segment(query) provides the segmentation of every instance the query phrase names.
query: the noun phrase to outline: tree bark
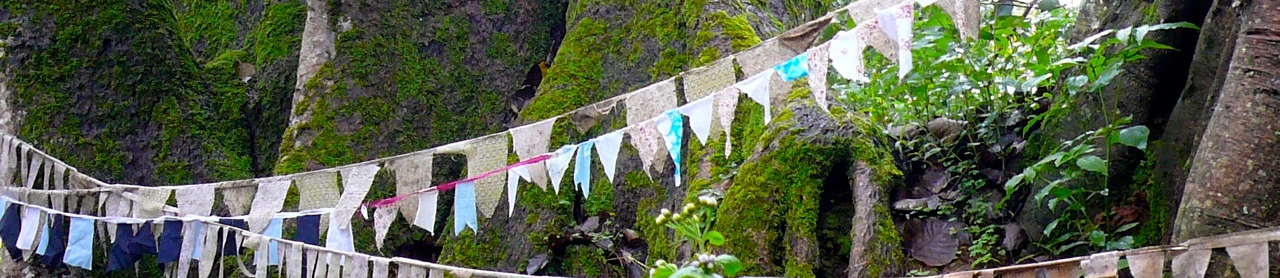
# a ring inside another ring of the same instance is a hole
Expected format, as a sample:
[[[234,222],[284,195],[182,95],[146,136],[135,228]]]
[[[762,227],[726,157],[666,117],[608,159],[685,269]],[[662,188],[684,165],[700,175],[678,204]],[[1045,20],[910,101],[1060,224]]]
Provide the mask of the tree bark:
[[[1175,240],[1180,241],[1196,237],[1280,225],[1280,207],[1274,203],[1280,196],[1280,161],[1274,157],[1280,150],[1280,1],[1275,0],[1234,2],[1241,6],[1242,21],[1225,83],[1192,164],[1174,229]]]

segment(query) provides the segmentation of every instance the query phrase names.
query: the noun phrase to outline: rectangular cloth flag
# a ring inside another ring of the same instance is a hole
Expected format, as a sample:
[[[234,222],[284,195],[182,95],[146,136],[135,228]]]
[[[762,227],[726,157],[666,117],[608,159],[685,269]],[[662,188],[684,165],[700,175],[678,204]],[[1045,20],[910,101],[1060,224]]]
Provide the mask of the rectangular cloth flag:
[[[246,220],[250,231],[256,233],[262,233],[275,214],[282,210],[285,198],[293,181],[288,179],[274,180],[261,179],[258,183],[249,214]]]
[[[1160,278],[1164,276],[1163,273],[1166,258],[1165,254],[1162,250],[1161,252],[1153,252],[1138,254],[1126,255],[1129,265],[1131,273],[1135,278]]]
[[[476,195],[475,182],[464,182],[458,183],[455,189],[454,207],[455,215],[454,229],[455,235],[460,234],[465,227],[471,227],[474,231],[478,232],[478,222],[476,216]]]
[[[341,193],[337,182],[338,173],[330,171],[319,171],[296,176],[294,179],[299,194],[298,211],[327,208],[334,208],[336,205]],[[318,233],[324,233],[328,227],[329,217],[323,217],[318,224]]]
[[[18,204],[9,204],[0,220],[0,240],[2,240],[4,247],[8,252],[13,260],[22,260],[23,251],[17,247],[17,243],[21,230],[21,214],[22,206]]]
[[[577,153],[577,157],[575,165],[574,182],[577,187],[582,193],[585,199],[589,199],[590,194],[591,172],[591,150],[594,146],[595,141],[587,141],[578,145]]]
[[[53,219],[53,223],[49,240],[49,244],[41,260],[46,266],[53,268],[60,268],[64,266],[63,262],[68,241],[69,225],[67,216],[61,215],[51,215]]]
[[[897,48],[897,61],[899,65],[899,78],[905,77],[912,69],[912,56],[911,54],[913,39],[912,31],[914,19],[914,7],[912,2],[906,2],[901,4],[875,11],[882,30],[894,43]]]
[[[437,214],[438,203],[438,191],[430,191],[418,195],[418,211],[417,209],[414,225],[425,229],[430,233],[434,234],[435,219]]]
[[[19,249],[26,250],[33,250],[36,242],[36,237],[40,229],[39,224],[44,212],[37,208],[28,206],[24,206],[21,222],[21,229],[16,245]]]
[[[165,220],[158,244],[158,248],[157,263],[162,264],[167,264],[175,262],[179,259],[179,252],[182,248],[182,240],[183,221],[177,220]]]
[[[1268,277],[1270,268],[1269,246],[1267,241],[1227,247],[1225,248],[1233,263],[1241,278],[1263,278]]]
[[[93,252],[92,250],[94,238],[94,219],[71,216],[69,237],[66,253],[63,262],[68,265],[77,267],[88,270],[92,270]]]
[[[665,116],[657,118],[656,123],[659,128],[665,128],[663,132],[663,138],[667,145],[667,149],[675,165],[675,186],[680,187],[682,183],[682,162],[681,158],[683,131],[684,127],[683,122],[683,117],[678,111],[673,109],[666,112]]]
[[[827,76],[829,64],[829,54],[828,50],[831,43],[829,42],[817,46],[809,50],[808,68],[809,72],[807,81],[815,102],[823,111],[830,113],[827,100]]]
[[[267,225],[262,235],[271,238],[279,239],[283,237],[283,219],[279,218],[273,218]],[[270,241],[268,245],[267,244],[268,251],[267,253],[268,257],[267,261],[269,265],[275,266],[280,264],[280,252],[277,241]]]
[[[174,193],[177,203],[179,211],[186,215],[210,216],[212,213],[212,206],[214,199],[215,189],[213,184],[201,184],[199,185],[185,186],[176,189]]]

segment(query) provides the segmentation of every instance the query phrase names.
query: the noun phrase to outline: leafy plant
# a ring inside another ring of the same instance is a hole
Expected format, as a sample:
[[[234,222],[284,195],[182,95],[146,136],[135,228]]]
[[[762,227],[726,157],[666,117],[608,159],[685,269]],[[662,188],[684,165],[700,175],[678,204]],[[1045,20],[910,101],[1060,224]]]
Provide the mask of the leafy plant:
[[[667,209],[662,209],[660,215],[655,220],[657,224],[662,225],[675,231],[677,235],[676,244],[691,244],[696,253],[693,257],[681,263],[670,263],[663,260],[656,260],[650,271],[650,278],[679,278],[683,277],[704,278],[712,278],[731,277],[742,269],[742,262],[734,256],[727,254],[713,254],[711,248],[725,244],[725,236],[719,232],[710,229],[715,220],[715,212],[718,202],[714,196],[701,196],[696,203],[686,203],[680,212],[674,213]]]

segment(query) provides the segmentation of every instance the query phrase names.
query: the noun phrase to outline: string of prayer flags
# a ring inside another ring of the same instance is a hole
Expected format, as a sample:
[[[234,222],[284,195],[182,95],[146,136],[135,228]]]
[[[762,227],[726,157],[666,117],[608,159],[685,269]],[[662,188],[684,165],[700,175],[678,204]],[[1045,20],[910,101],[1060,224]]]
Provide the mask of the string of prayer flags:
[[[465,227],[471,227],[473,231],[478,231],[478,221],[476,215],[476,197],[475,188],[476,182],[466,181],[458,184],[455,189],[454,208],[454,215],[455,219],[454,224],[454,232],[456,236],[461,233]]]
[[[1269,245],[1266,241],[1227,247],[1225,248],[1233,263],[1241,278],[1263,278],[1269,276]]]
[[[1126,255],[1131,274],[1136,278],[1160,278],[1164,276],[1163,274],[1165,259],[1165,252],[1149,252],[1140,254]]]
[[[808,57],[807,53],[802,53],[775,66],[774,69],[785,82],[790,82],[808,75]]]
[[[595,141],[587,141],[578,145],[574,177],[574,182],[576,186],[582,193],[585,199],[589,199],[590,194],[591,172],[591,149],[594,147]]]
[[[387,163],[387,167],[393,171],[395,175],[396,185],[396,194],[399,196],[405,196],[424,188],[431,186],[432,172],[434,153],[433,149],[398,158]],[[416,222],[415,218],[418,211],[417,202],[402,202],[398,204],[399,210],[408,222],[412,223]]]
[[[809,72],[807,81],[815,102],[823,111],[830,113],[827,101],[827,77],[829,62],[829,50],[830,43],[828,42],[810,49],[808,53],[808,70]]]
[[[477,177],[488,171],[506,166],[506,162],[509,154],[507,133],[499,133],[475,139],[466,144],[470,147],[467,153],[467,174],[471,177]],[[475,180],[476,196],[476,204],[481,214],[486,218],[492,217],[498,206],[504,189],[504,180],[502,176],[492,175]]]
[[[712,123],[714,115],[713,111],[715,98],[714,96],[708,96],[686,104],[677,110],[682,114],[689,117],[689,124],[700,144],[705,146],[711,131]]]
[[[90,218],[74,217],[70,217],[69,234],[69,238],[63,263],[88,270],[92,270],[92,263],[93,257],[92,246],[94,238],[94,231],[95,220]]]
[[[646,176],[652,178],[652,173],[657,155],[660,145],[658,141],[661,136],[652,120],[648,120],[627,127],[626,131],[630,137],[632,146],[636,149],[642,164],[642,169]]]
[[[897,59],[899,66],[899,78],[905,77],[912,69],[912,56],[911,54],[913,37],[912,32],[914,20],[914,6],[912,2],[905,2],[894,6],[876,11],[877,17],[882,31],[892,39],[897,48]]]
[[[746,76],[755,76],[767,70],[774,71],[775,66],[785,61],[794,57],[799,53],[783,46],[776,40],[768,40],[742,52],[737,55],[737,60]],[[767,99],[784,96],[785,92],[789,91],[789,84],[781,79],[765,78],[764,85],[768,87],[767,94],[763,96]],[[748,91],[743,90],[745,94]]]
[[[330,215],[331,221],[337,222],[335,226],[340,227],[349,227],[353,215],[367,194],[376,174],[381,168],[375,164],[367,164],[359,166],[342,169],[340,172],[342,179],[343,187],[343,191],[336,204],[333,211]]]
[[[774,70],[770,68],[735,84],[734,87],[738,89],[754,101],[763,106],[764,110],[764,123],[767,125],[772,119],[770,91],[769,83],[774,74]]]
[[[510,129],[509,132],[513,142],[513,148],[519,159],[524,160],[546,153],[549,147],[550,137],[557,118],[552,118],[531,124]],[[540,162],[528,166],[533,183],[540,187],[541,189],[546,190],[548,180],[545,163]],[[610,105],[610,109],[614,106]]]
[[[1192,249],[1187,250],[1180,254],[1174,256],[1172,263],[1172,273],[1173,277],[1204,277],[1206,272],[1211,254],[1211,249],[1196,249],[1193,245]]]
[[[418,195],[418,200],[416,216],[413,224],[426,230],[430,233],[434,234],[435,218],[437,213],[438,203],[438,191],[430,191]]]
[[[732,146],[731,137],[732,124],[736,114],[736,108],[739,98],[740,93],[736,87],[728,87],[715,94],[715,110],[722,129],[725,135],[725,156],[728,157],[731,152]]]
[[[735,81],[735,74],[733,66],[734,55],[729,55],[713,62],[705,66],[689,70],[684,76],[682,81],[686,100],[695,100],[704,98],[725,87],[731,86]]]
[[[1105,252],[1091,255],[1087,260],[1081,261],[1080,265],[1084,272],[1084,278],[1090,278],[1117,277],[1118,269],[1119,252]]]
[[[377,249],[381,249],[385,240],[386,235],[391,225],[394,221],[396,217],[396,213],[402,204],[393,204],[393,205],[382,207],[375,207],[374,210],[373,222],[374,222],[373,226],[375,233],[375,242]]]
[[[675,165],[675,186],[680,188],[681,184],[682,164],[681,155],[683,136],[683,117],[677,110],[669,110],[664,115],[659,117],[656,121],[657,126],[660,128],[666,127],[663,133],[663,138],[667,145],[667,149]]]
[[[561,181],[565,172],[568,168],[577,146],[563,146],[554,153],[551,159],[547,161],[547,166],[548,172],[554,191],[558,194]]]
[[[936,3],[942,10],[951,16],[955,26],[959,32],[961,39],[977,39],[980,27],[980,10],[978,0],[939,0]]]
[[[292,180],[282,179],[280,180],[263,180],[257,188],[247,220],[251,232],[260,233],[265,230],[273,215],[281,211],[283,207],[285,197],[292,183]]]
[[[618,155],[622,142],[624,134],[622,130],[617,130],[593,139],[595,142],[595,148],[605,172],[607,178],[610,183],[613,183],[616,171],[616,164]]]

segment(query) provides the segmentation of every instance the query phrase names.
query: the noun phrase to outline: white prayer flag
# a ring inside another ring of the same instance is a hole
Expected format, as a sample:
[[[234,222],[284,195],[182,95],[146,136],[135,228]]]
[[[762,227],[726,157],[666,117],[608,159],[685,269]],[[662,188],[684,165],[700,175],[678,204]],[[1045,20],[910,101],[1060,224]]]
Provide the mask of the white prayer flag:
[[[689,117],[689,125],[695,135],[698,139],[699,143],[705,146],[707,142],[714,116],[713,112],[714,96],[710,96],[691,102],[679,108],[680,113]]]
[[[35,246],[36,235],[37,235],[40,229],[39,225],[43,212],[37,208],[28,206],[22,206],[23,209],[20,224],[20,231],[15,248],[16,247],[22,250],[32,250]]]
[[[732,146],[732,135],[731,137],[732,124],[736,114],[736,108],[740,95],[739,89],[729,87],[720,91],[715,94],[716,100],[716,106],[715,110],[721,126],[725,135],[725,156],[728,157],[731,152]]]
[[[293,181],[288,179],[283,180],[259,181],[260,183],[255,194],[251,209],[246,221],[252,233],[262,233],[265,229],[273,216],[282,210],[285,197]]]
[[[547,166],[552,185],[556,193],[558,194],[560,184],[565,173],[568,168],[577,148],[576,144],[575,145],[564,146],[557,150],[550,159]]]
[[[831,43],[829,42],[815,47],[809,50],[809,65],[808,84],[815,102],[822,110],[830,113],[827,101],[827,76],[829,64],[829,54],[828,50]]]
[[[1225,248],[1241,278],[1263,278],[1269,276],[1269,249],[1268,242],[1263,241],[1249,244],[1227,247]]]
[[[764,110],[764,123],[768,124],[772,118],[771,106],[770,101],[769,82],[775,76],[773,68],[769,68],[734,85],[737,88],[753,100],[763,106]]]
[[[418,209],[413,224],[426,230],[430,233],[434,234],[435,219],[438,207],[438,191],[431,191],[419,194],[418,195]]]
[[[338,222],[330,226],[345,227],[349,227],[351,219],[356,210],[361,204],[367,194],[375,176],[381,167],[375,164],[368,164],[359,166],[342,169],[341,171],[343,186],[343,191],[333,211],[330,215],[331,222]]]
[[[1102,253],[1090,255],[1089,259],[1081,262],[1081,267],[1084,271],[1084,278],[1091,278],[1117,277],[1118,271],[1118,264],[1119,252],[1105,252],[1107,253]]]
[[[612,183],[614,179],[616,171],[616,164],[618,155],[624,134],[622,130],[618,130],[613,132],[603,135],[594,139],[595,143],[595,148],[598,154],[605,173],[610,183]]]
[[[511,129],[509,132],[513,143],[513,148],[520,160],[527,160],[546,153],[549,147],[550,138],[555,123],[558,118],[552,118],[531,124]],[[544,161],[530,165],[529,168],[533,183],[537,185],[545,191],[548,179]]]
[[[210,216],[212,209],[213,197],[215,193],[215,189],[212,184],[202,184],[198,185],[188,186],[181,187],[175,190],[175,195],[179,209],[182,213],[187,215]]]
[[[902,78],[912,70],[912,57],[911,53],[913,40],[912,31],[914,19],[914,7],[912,2],[905,2],[894,6],[876,11],[879,23],[882,30],[896,44],[898,53],[897,58],[899,66],[899,77]]]
[[[1207,249],[1193,249],[1174,256],[1172,263],[1172,273],[1173,277],[1188,278],[1195,278],[1204,277],[1206,272],[1211,254],[1211,250]]]

